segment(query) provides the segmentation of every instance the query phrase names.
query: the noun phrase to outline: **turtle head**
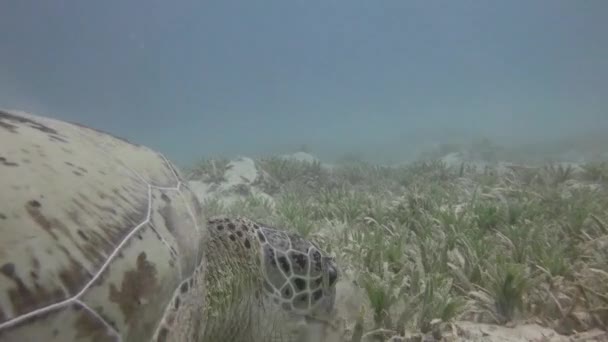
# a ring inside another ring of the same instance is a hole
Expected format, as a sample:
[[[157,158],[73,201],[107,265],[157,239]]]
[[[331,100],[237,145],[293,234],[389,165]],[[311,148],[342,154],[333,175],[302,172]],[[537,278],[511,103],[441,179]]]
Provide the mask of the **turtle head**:
[[[265,237],[261,247],[262,261],[266,290],[275,303],[279,304],[282,309],[310,320],[318,320],[325,321],[333,311],[336,293],[336,286],[339,276],[339,271],[335,260],[310,241],[296,234],[284,232],[269,228],[263,227],[259,230]]]

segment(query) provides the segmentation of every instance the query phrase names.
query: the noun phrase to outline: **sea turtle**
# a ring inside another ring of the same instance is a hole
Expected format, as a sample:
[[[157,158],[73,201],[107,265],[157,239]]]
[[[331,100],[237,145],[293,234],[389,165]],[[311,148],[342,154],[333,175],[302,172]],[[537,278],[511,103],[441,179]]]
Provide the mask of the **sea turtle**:
[[[206,341],[293,341],[303,321],[329,321],[334,305],[338,269],[334,260],[312,243],[297,235],[243,218],[204,218],[200,203],[182,179],[178,170],[162,155],[150,149],[84,126],[22,112],[0,110],[0,341]]]

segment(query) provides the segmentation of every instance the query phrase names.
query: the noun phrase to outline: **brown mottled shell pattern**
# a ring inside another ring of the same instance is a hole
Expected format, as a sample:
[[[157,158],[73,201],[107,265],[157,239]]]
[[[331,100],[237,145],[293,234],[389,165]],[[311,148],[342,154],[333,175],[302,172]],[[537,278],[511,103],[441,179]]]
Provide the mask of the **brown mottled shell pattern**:
[[[183,280],[192,275],[201,258],[200,246],[204,231],[199,228],[200,207],[193,194],[181,181],[178,172],[163,156],[152,150],[86,127],[15,111],[0,111],[0,341],[146,341],[151,338],[174,292]]]

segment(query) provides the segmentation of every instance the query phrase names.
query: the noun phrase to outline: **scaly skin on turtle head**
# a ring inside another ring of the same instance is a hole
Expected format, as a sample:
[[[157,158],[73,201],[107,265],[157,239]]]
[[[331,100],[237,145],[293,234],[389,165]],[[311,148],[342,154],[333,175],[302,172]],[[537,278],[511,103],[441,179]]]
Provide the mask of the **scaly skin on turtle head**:
[[[207,322],[201,341],[233,341],[245,338],[249,341],[294,341],[303,333],[301,323],[310,321],[327,322],[333,312],[335,297],[335,285],[338,278],[338,270],[334,260],[309,241],[295,234],[272,228],[245,218],[221,218],[209,219],[206,226],[210,237],[207,241],[204,250],[203,262],[195,274],[195,288],[189,287],[190,292],[205,288],[205,292],[195,296],[186,292],[177,293],[173,300],[178,306],[195,298],[205,303],[198,319]],[[157,335],[170,337],[183,331],[175,328],[176,324],[162,323]],[[180,320],[182,314],[176,310],[165,318],[165,322]]]

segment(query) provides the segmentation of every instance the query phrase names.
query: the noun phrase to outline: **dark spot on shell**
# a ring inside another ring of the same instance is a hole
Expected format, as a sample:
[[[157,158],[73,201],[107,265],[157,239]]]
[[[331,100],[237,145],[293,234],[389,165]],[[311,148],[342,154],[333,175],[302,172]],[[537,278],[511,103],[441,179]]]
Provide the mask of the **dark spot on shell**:
[[[243,235],[242,231],[237,231],[236,233],[238,237],[242,237]]]
[[[0,272],[6,276],[10,278],[12,278],[15,274],[15,265],[12,263],[6,263],[0,268]]]
[[[279,256],[278,259],[279,264],[285,273],[290,273],[291,269],[289,262],[285,256]]]
[[[180,297],[178,296],[175,298],[174,305],[175,310],[179,309],[180,305]]]
[[[258,231],[257,234],[258,238],[262,243],[266,242],[266,241],[265,237],[261,231]]]
[[[258,224],[254,224],[253,226],[255,230],[258,230],[260,228]]]
[[[59,238],[58,237],[55,231],[57,230],[61,232],[66,236],[71,239],[71,232],[64,223],[56,219],[50,219],[44,216],[44,215],[40,209],[42,204],[36,200],[32,200],[27,203],[25,207],[26,211],[35,222],[55,239]]]
[[[304,279],[300,278],[295,278],[294,283],[298,291],[303,291],[306,287],[306,282]]]
[[[181,285],[180,287],[180,291],[181,293],[185,293],[188,292],[189,288],[189,283],[188,281],[184,281]]]
[[[231,230],[235,230],[236,227],[234,223],[230,222],[228,224],[228,228]]]
[[[251,245],[248,239],[245,239],[244,241],[244,245],[248,250],[251,246]]]
[[[166,202],[169,203],[171,203],[171,200],[169,196],[168,196],[164,193],[161,194],[161,199]]]
[[[5,166],[14,167],[19,166],[19,164],[15,162],[8,161],[5,157],[0,157],[0,163]]]
[[[8,130],[13,133],[16,133],[17,126],[12,124],[7,123],[4,121],[11,121],[14,123],[26,124],[32,128],[48,134],[58,135],[57,131],[51,128],[29,118],[21,116],[14,115],[4,111],[0,111],[0,126]]]
[[[12,133],[16,133],[17,126],[10,124],[0,120],[0,127],[1,127],[7,130]],[[1,111],[0,113],[2,113]]]
[[[322,282],[322,277],[318,277],[320,278],[316,278],[313,282],[314,286],[315,284],[314,288],[316,288],[320,286]]]
[[[152,231],[154,233],[158,240],[162,241],[162,238],[160,234],[157,230],[155,226],[151,223],[148,226]],[[171,248],[171,252],[176,254],[175,250],[172,245]]]
[[[85,240],[88,241],[89,239],[85,233],[83,231],[79,229],[77,232],[80,237]]]
[[[235,241],[236,239],[236,237],[232,234],[229,235],[230,240]]]
[[[241,229],[246,232],[248,231],[248,229],[247,225],[243,225],[245,224],[241,225]]]
[[[13,307],[13,313],[16,315],[21,315],[36,309],[42,306],[49,305],[54,302],[65,299],[63,291],[60,288],[53,291],[48,291],[36,285],[34,290],[28,288],[19,276],[17,272],[16,267],[13,263],[6,263],[0,267],[0,272],[14,283],[17,287],[9,288],[6,292]]]
[[[217,230],[223,230],[224,228],[224,226],[220,224],[221,225],[217,225]]]
[[[81,265],[70,257],[70,262],[69,266],[59,271],[58,275],[63,285],[67,288],[69,293],[73,295],[79,292],[82,287],[91,276],[89,274]],[[69,256],[68,252],[65,254]]]
[[[316,302],[320,299],[321,299],[323,293],[322,289],[319,289],[314,292],[313,291],[312,297],[314,302]]]
[[[81,172],[74,170],[73,169],[72,173],[77,176],[83,176],[83,174]]]
[[[56,141],[64,143],[67,143],[68,141],[61,137],[56,135],[51,135],[53,134],[49,135],[49,139],[52,141]]]
[[[7,219],[7,216],[4,214],[0,213],[0,219],[5,220]]]
[[[157,277],[157,271],[154,265],[148,261],[145,252],[141,252],[138,256],[136,262],[136,268],[128,271],[124,273],[120,291],[114,284],[110,284],[110,301],[118,304],[125,318],[127,324],[131,324],[139,319],[142,312],[140,306],[144,298],[152,298],[158,295],[159,287]]]

